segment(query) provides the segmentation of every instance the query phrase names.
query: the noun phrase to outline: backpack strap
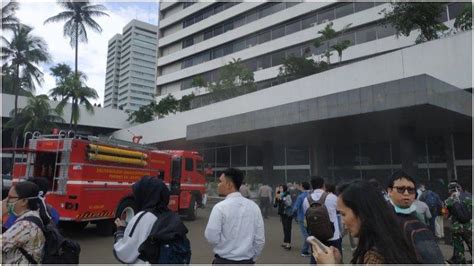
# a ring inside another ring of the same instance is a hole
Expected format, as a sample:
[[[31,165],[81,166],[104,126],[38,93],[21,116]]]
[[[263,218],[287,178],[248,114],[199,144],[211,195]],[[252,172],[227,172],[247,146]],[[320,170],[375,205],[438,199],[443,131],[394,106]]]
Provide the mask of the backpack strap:
[[[45,230],[43,223],[41,219],[35,216],[27,216],[19,220],[17,220],[17,222],[22,221],[27,221],[32,223],[39,227],[42,231],[44,234]]]
[[[308,193],[307,198],[310,208],[315,202],[312,197],[311,194],[313,193]]]
[[[35,259],[34,259],[32,255],[29,254],[26,250],[21,247],[18,248],[18,249],[29,262],[31,264],[36,265],[38,264]]]
[[[148,211],[143,211],[139,216],[133,226],[132,229],[129,234],[129,237],[133,237],[132,236],[134,232],[136,227],[141,219],[147,212]]]
[[[327,192],[323,192],[323,193],[320,198],[317,202],[318,204],[323,205],[325,203],[326,197],[327,197],[329,193]]]

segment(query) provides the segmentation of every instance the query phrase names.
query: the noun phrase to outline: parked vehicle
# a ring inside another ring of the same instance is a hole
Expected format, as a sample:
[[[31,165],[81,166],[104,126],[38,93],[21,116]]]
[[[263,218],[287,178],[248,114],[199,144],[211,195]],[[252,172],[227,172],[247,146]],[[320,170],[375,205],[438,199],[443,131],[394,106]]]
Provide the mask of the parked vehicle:
[[[59,211],[61,221],[64,227],[71,229],[82,229],[90,222],[96,223],[100,233],[111,234],[114,228],[113,221],[116,217],[130,219],[135,213],[137,209],[131,190],[132,184],[144,175],[155,176],[163,179],[170,189],[171,193],[169,208],[183,215],[189,220],[195,220],[197,208],[203,205],[203,199],[206,191],[202,157],[196,151],[172,150],[159,150],[155,148],[135,143],[89,136],[85,137],[68,137],[63,133],[55,135],[43,135],[35,134],[23,151],[26,155],[26,161],[15,163],[13,170],[13,182],[33,176],[40,176],[45,177],[51,182],[51,188],[46,197],[46,201]]]

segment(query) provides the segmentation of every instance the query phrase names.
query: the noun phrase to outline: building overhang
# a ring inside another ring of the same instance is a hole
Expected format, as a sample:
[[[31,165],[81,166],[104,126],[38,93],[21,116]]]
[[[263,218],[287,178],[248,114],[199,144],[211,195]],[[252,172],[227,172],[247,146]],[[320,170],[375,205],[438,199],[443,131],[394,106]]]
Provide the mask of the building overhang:
[[[187,125],[186,140],[195,144],[208,142],[231,143],[258,143],[262,141],[271,140],[282,142],[297,142],[311,143],[315,136],[326,135],[337,136],[352,132],[354,136],[365,136],[396,137],[397,128],[404,126],[413,126],[420,130],[464,130],[471,128],[472,118],[472,93],[451,85],[425,74],[423,74],[341,92],[236,115],[195,124]]]

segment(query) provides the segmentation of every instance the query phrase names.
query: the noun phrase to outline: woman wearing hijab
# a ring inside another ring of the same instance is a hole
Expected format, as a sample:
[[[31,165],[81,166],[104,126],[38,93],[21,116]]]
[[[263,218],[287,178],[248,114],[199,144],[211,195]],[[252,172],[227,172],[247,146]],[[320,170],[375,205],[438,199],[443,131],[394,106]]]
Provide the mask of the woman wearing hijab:
[[[168,232],[172,231],[176,234],[186,234],[187,230],[183,223],[178,218],[169,225],[169,217],[178,217],[168,209],[170,193],[167,187],[161,179],[154,177],[144,176],[132,186],[133,194],[139,212],[132,218],[128,224],[118,218],[116,219],[117,231],[115,234],[114,255],[120,262],[130,264],[142,264],[146,261],[142,259],[144,254],[140,254],[139,249],[140,245],[145,241],[150,234],[155,223],[160,218],[157,225],[161,232]]]

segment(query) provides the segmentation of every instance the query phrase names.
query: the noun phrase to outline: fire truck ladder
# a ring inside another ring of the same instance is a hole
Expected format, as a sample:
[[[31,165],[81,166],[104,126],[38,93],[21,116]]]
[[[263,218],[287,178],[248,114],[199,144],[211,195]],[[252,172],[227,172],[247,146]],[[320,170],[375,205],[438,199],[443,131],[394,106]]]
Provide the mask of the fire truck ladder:
[[[67,184],[70,162],[70,157],[72,148],[72,144],[73,138],[70,137],[70,134],[74,132],[71,130],[66,133],[64,131],[60,131],[57,138],[57,145],[55,161],[53,179],[53,184],[52,191],[57,194],[64,195],[67,191]],[[63,141],[62,150],[60,147],[60,141]],[[60,151],[61,153],[61,157],[59,163],[58,161]],[[56,171],[59,165],[59,172]]]
[[[36,160],[36,153],[28,151],[26,153],[26,162],[25,160],[26,166],[25,173],[21,180],[25,180],[33,176],[34,172],[34,166],[33,166]],[[33,133],[31,132],[25,132],[24,137],[23,149],[27,149],[26,148],[27,139],[28,135],[31,135],[31,139],[28,143],[28,148],[31,150],[35,150],[37,142],[35,140],[39,135],[40,137],[40,132],[37,131]]]
[[[143,144],[139,144],[127,141],[116,139],[111,137],[109,138],[100,137],[92,136],[88,136],[87,139],[92,142],[97,143],[112,145],[117,147],[128,148],[133,148],[138,150],[145,151],[156,150],[157,148],[150,145]]]

